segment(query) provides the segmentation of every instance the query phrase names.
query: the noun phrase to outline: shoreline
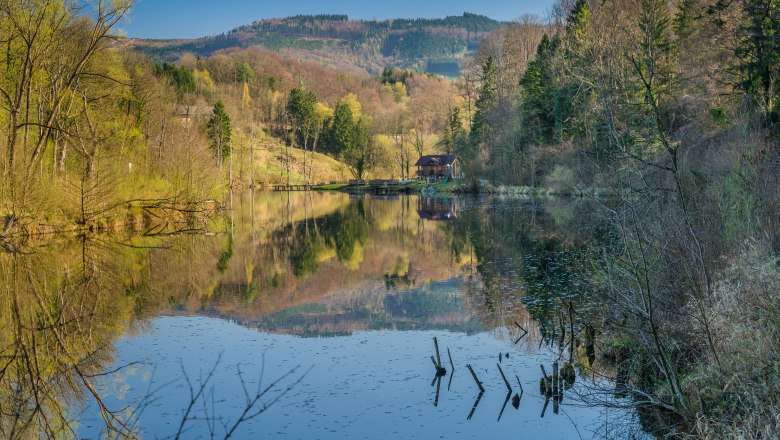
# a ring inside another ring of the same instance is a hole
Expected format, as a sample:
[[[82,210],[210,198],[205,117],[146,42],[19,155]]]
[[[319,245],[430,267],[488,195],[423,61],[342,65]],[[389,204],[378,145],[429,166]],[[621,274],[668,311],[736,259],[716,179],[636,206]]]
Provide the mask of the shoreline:
[[[129,234],[160,235],[181,233],[187,231],[201,231],[208,221],[216,218],[225,210],[223,201],[207,200],[199,202],[176,204],[133,205],[129,203],[122,207],[118,207],[102,216],[85,221],[62,219],[58,221],[46,222],[47,215],[37,218],[27,215],[23,215],[14,219],[4,235],[0,235],[0,246],[11,252],[16,246],[27,244],[32,239],[40,237],[71,236],[77,237],[92,234]],[[3,221],[7,224],[10,220],[7,214]]]
[[[0,246],[10,251],[18,245],[25,244],[35,237],[64,236],[78,236],[90,234],[128,234],[161,235],[186,231],[201,231],[204,224],[226,210],[223,202],[210,200],[187,205],[203,205],[201,209],[173,209],[169,207],[128,205],[124,208],[85,223],[63,219],[58,222],[46,222],[45,218],[34,218],[26,215],[16,219],[5,235],[0,235]],[[388,195],[417,194],[425,197],[469,195],[510,196],[528,198],[555,198],[570,199],[593,198],[605,199],[618,195],[614,191],[605,189],[593,189],[557,190],[545,187],[493,186],[488,184],[479,187],[450,182],[427,183],[423,182],[408,183],[379,186],[343,183],[337,184],[313,185],[308,192],[336,192],[360,195]],[[247,187],[236,191],[286,192],[273,190],[266,187]],[[7,215],[3,221],[9,221]]]
[[[371,193],[376,194],[411,194],[416,193],[424,195],[432,195],[436,194],[455,195],[479,194],[490,195],[512,195],[526,197],[549,197],[582,198],[586,197],[601,198],[607,198],[618,195],[614,190],[607,188],[586,188],[560,189],[545,187],[511,186],[503,185],[495,186],[490,184],[472,185],[453,182],[439,182],[433,183],[419,182],[380,185],[362,184],[351,184],[347,183],[335,184],[315,185],[311,186],[311,191],[326,191],[343,192],[357,194]]]

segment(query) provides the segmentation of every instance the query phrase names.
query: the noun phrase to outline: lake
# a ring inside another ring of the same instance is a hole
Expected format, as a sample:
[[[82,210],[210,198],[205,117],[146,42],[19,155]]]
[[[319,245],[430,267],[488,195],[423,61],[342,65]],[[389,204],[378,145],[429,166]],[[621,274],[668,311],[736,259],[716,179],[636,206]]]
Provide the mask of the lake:
[[[552,439],[645,438],[640,421],[616,384],[618,375],[603,358],[598,344],[600,299],[590,292],[587,271],[589,251],[610,240],[609,227],[599,221],[598,206],[582,201],[408,196],[384,197],[335,193],[253,193],[234,195],[231,211],[209,222],[184,225],[159,225],[142,235],[77,237],[30,244],[25,252],[0,256],[3,283],[0,426],[5,437],[269,438],[309,439],[408,438],[500,438],[511,436]]]

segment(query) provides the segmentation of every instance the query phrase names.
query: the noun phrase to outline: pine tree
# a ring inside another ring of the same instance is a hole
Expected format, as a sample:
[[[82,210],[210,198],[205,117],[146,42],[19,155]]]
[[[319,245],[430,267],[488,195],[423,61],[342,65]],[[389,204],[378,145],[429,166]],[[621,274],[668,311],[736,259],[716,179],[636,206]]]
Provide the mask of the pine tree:
[[[523,91],[522,107],[527,127],[526,131],[530,141],[535,144],[549,145],[558,140],[556,134],[561,132],[564,118],[558,83],[559,72],[555,64],[555,59],[560,43],[558,36],[551,38],[545,33],[537,49],[537,56],[529,65],[520,81]]]
[[[334,154],[339,155],[344,151],[350,149],[353,145],[355,134],[355,130],[352,112],[348,103],[341,101],[335,106],[333,119],[329,135],[329,139],[331,146],[331,150]]]
[[[495,78],[496,72],[492,55],[487,58],[483,68],[482,81],[478,98],[475,104],[476,108],[474,116],[470,135],[473,146],[477,146],[485,141],[489,128],[488,114],[494,103],[496,92]]]
[[[780,111],[777,104],[777,99],[780,94],[780,0],[745,0],[743,8],[743,14],[745,20],[741,28],[741,36],[736,53],[740,60],[739,69],[743,79],[736,85],[753,97],[760,105],[766,116],[774,123],[780,123]]]
[[[457,107],[453,109],[450,115],[446,126],[445,126],[441,145],[444,151],[449,154],[455,151],[458,142],[463,133],[463,126],[460,115],[460,111]]]
[[[230,156],[231,148],[231,141],[232,131],[230,119],[225,109],[223,102],[220,100],[215,104],[212,115],[207,124],[207,131],[211,146],[214,150],[218,165],[222,166],[223,161]]]
[[[291,90],[287,108],[296,137],[299,144],[304,149],[308,148],[309,139],[316,128],[317,120],[317,115],[315,109],[317,102],[316,96],[312,91],[302,88],[296,88]]]
[[[242,63],[237,63],[236,68],[236,73],[238,82],[245,83],[250,83],[255,81],[256,77],[255,73],[248,63],[244,62]]]
[[[570,44],[574,43],[575,44],[586,37],[587,28],[590,20],[590,12],[588,7],[587,0],[577,0],[567,19],[566,34]]]
[[[674,27],[677,37],[682,40],[686,39],[691,36],[694,27],[694,23],[700,18],[698,0],[682,0],[677,6],[677,12],[674,19]]]

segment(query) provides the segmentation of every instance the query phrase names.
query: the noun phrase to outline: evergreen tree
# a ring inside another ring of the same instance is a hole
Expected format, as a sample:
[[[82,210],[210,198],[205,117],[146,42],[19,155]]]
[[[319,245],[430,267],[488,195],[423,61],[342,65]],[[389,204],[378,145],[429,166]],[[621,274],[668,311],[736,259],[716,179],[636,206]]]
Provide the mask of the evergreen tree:
[[[475,104],[476,108],[470,134],[472,146],[476,147],[485,141],[489,128],[488,114],[494,103],[496,92],[496,87],[495,80],[496,72],[492,55],[487,57],[487,59],[483,67],[482,81],[478,98]]]
[[[155,65],[155,73],[159,76],[169,77],[171,84],[177,87],[179,98],[189,93],[194,93],[196,90],[196,83],[192,71],[191,71],[184,67],[180,68],[173,64],[165,62],[161,65]]]
[[[395,76],[391,68],[389,67],[385,67],[380,78],[380,82],[383,84],[391,84],[391,85],[395,83]]]
[[[315,108],[317,101],[315,94],[309,90],[301,88],[296,88],[291,90],[287,108],[297,141],[302,148],[308,148],[309,140],[316,128],[318,118]]]
[[[238,82],[246,83],[250,83],[255,81],[256,77],[255,73],[248,63],[245,62],[241,63],[237,63],[236,67],[236,71],[237,77]]]
[[[558,85],[558,73],[555,60],[560,43],[560,39],[556,36],[551,38],[545,33],[537,49],[537,56],[529,65],[520,81],[523,91],[523,98],[521,106],[523,110],[528,140],[535,144],[549,145],[556,141],[556,133],[561,130],[564,118]]]
[[[743,8],[744,21],[741,27],[741,36],[736,53],[740,61],[739,68],[742,80],[736,86],[753,97],[761,106],[764,113],[774,123],[780,123],[780,111],[777,104],[777,99],[780,94],[780,0],[745,0]]]
[[[455,151],[457,145],[463,133],[463,127],[460,115],[460,111],[457,107],[454,108],[449,117],[447,124],[444,129],[441,145],[444,151],[449,154]]]
[[[590,18],[590,12],[588,7],[587,0],[577,0],[567,19],[566,32],[567,37],[570,41],[575,43],[582,40],[585,36]]]
[[[674,29],[676,34],[679,39],[683,40],[689,37],[692,33],[695,26],[694,23],[700,18],[699,9],[699,0],[682,0],[677,6],[677,12],[674,19]]]
[[[212,115],[207,124],[207,131],[210,142],[217,159],[217,163],[221,166],[224,160],[229,157],[231,150],[231,141],[232,131],[230,119],[221,100],[215,104]]]
[[[354,142],[355,134],[355,125],[353,119],[352,112],[348,103],[341,101],[335,106],[334,114],[328,137],[331,152],[339,156],[342,152],[351,148]]]

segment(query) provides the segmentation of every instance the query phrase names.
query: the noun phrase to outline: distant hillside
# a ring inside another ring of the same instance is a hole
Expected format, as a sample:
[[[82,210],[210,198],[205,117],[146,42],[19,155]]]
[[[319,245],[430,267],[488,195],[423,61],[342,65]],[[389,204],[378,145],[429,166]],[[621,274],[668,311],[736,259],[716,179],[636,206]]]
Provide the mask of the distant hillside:
[[[261,45],[271,50],[295,54],[298,58],[315,60],[325,64],[351,64],[377,75],[386,66],[408,67],[439,74],[454,76],[459,72],[459,61],[470,51],[476,48],[487,33],[502,27],[504,23],[480,15],[465,13],[461,16],[453,16],[440,19],[401,19],[374,21],[351,20],[345,15],[298,16],[282,19],[263,20],[239,27],[223,34],[192,40],[131,40],[136,48],[158,59],[171,60],[183,52],[191,52],[197,55],[208,56],[219,50]]]

